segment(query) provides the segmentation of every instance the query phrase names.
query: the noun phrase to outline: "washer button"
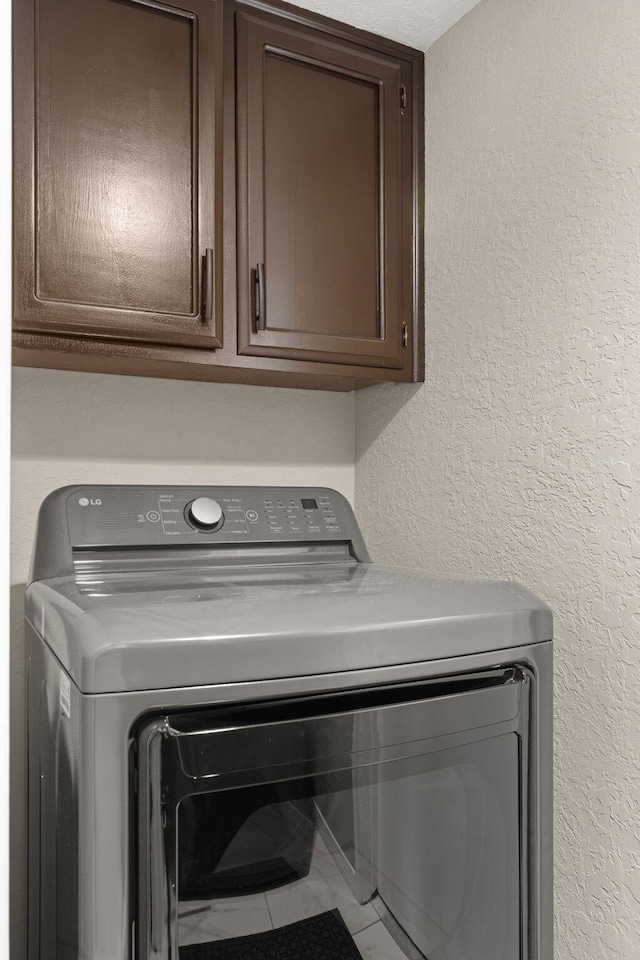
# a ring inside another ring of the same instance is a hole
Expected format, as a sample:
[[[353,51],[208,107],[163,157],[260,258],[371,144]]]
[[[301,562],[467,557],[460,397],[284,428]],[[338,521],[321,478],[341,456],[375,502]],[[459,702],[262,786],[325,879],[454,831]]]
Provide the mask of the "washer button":
[[[207,497],[201,497],[195,499],[185,507],[185,516],[188,522],[197,529],[206,532],[213,532],[221,528],[225,521],[225,516],[222,508],[218,502]]]
[[[155,511],[150,511],[146,514],[147,518],[150,522],[157,522],[160,520],[160,516],[159,512]]]

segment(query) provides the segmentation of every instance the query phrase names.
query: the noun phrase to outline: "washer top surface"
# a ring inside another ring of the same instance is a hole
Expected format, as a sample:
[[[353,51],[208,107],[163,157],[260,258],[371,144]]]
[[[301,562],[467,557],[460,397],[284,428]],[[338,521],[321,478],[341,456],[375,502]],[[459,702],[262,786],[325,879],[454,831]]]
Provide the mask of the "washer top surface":
[[[301,570],[293,567],[222,570],[189,585],[150,580],[141,575],[81,585],[69,577],[33,583],[28,592],[27,617],[83,692],[99,692],[181,687],[335,672],[454,657],[527,645],[552,638],[551,612],[529,591],[516,583],[492,581],[434,580],[414,571],[404,571],[377,564],[312,564]]]
[[[349,671],[502,651],[552,639],[552,616],[549,607],[527,589],[513,582],[433,578],[417,571],[370,563],[349,506],[335,491],[324,491],[333,506],[338,533],[299,537],[276,534],[273,542],[250,538],[240,550],[227,542],[221,555],[213,546],[225,525],[206,531],[201,545],[189,535],[187,549],[151,550],[145,539],[135,550],[117,551],[117,543],[78,544],[44,513],[37,540],[55,570],[65,566],[56,554],[72,549],[75,571],[33,581],[27,591],[26,616],[83,693],[99,693],[189,687]],[[216,510],[197,504],[195,519],[189,517],[188,505],[207,492],[191,487],[180,501],[180,517],[194,529],[197,522],[218,523]],[[54,497],[55,513],[66,500],[97,500],[86,488],[68,488]],[[318,491],[297,490],[294,499],[308,505],[298,508],[294,525],[319,497]],[[57,549],[45,542],[50,527],[59,541]],[[259,510],[252,492],[249,517]],[[159,523],[151,519],[154,538]],[[66,524],[73,534],[74,522]]]

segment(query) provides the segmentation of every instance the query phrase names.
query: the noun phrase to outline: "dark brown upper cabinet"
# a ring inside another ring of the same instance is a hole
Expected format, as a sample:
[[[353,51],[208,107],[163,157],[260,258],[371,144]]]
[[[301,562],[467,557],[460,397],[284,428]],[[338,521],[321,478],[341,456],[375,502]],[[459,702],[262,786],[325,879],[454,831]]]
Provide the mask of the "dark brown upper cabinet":
[[[345,390],[387,380],[423,380],[422,278],[423,56],[417,51],[275,0],[186,0],[177,6],[152,0],[14,0],[14,165],[15,177],[14,360],[17,364],[149,376]]]
[[[17,63],[24,75],[18,81],[27,95],[15,105],[34,115],[18,125],[17,162],[27,168],[34,158],[36,174],[33,186],[22,181],[16,195],[16,330],[207,347],[220,347],[219,303],[221,292],[219,157],[222,64],[220,6],[208,0],[187,0],[182,10],[146,0],[37,0],[16,5],[22,18],[34,21],[19,26],[35,39],[34,64]]]
[[[236,11],[239,312],[239,352],[256,356],[304,359],[400,369],[404,366],[403,328],[405,303],[411,303],[410,272],[402,272],[403,254],[410,263],[412,236],[410,219],[404,224],[402,214],[412,195],[410,137],[404,147],[408,170],[403,178],[403,105],[409,83],[408,68],[401,61],[344,40],[252,11]]]

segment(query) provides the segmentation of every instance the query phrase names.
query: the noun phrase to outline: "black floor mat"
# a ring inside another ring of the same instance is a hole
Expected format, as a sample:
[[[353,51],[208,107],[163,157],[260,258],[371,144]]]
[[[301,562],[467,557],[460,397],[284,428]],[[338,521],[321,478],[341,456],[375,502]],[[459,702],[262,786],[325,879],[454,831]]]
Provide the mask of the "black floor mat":
[[[183,946],[180,950],[180,960],[361,960],[361,956],[338,910],[334,909],[313,917],[267,932],[206,943]]]

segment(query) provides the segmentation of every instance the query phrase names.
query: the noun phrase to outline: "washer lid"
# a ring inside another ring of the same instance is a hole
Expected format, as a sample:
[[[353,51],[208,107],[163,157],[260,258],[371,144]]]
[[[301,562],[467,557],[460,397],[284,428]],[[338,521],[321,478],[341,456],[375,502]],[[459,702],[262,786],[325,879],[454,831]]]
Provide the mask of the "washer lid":
[[[83,692],[99,693],[196,686],[337,672],[462,656],[544,642],[552,638],[552,610],[524,587],[512,582],[434,579],[419,572],[366,563],[327,563],[273,568],[243,566],[213,570],[192,583],[163,580],[140,573],[80,583],[68,577],[33,582],[27,590],[27,617]]]

